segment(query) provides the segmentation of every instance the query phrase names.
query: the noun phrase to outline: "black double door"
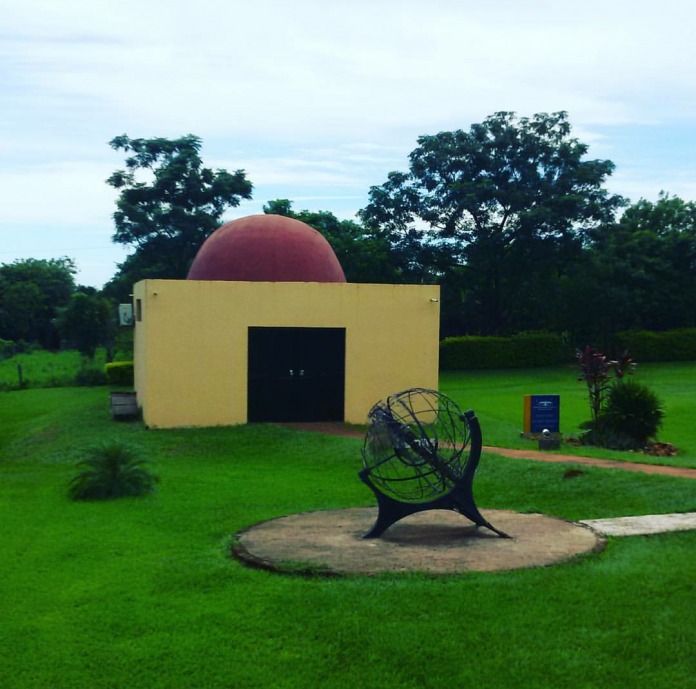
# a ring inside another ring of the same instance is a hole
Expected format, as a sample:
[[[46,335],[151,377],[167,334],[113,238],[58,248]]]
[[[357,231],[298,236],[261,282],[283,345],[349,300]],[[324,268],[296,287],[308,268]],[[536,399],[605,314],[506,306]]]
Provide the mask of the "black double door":
[[[344,421],[345,361],[345,328],[286,328],[250,327],[248,333],[248,422],[297,422]]]

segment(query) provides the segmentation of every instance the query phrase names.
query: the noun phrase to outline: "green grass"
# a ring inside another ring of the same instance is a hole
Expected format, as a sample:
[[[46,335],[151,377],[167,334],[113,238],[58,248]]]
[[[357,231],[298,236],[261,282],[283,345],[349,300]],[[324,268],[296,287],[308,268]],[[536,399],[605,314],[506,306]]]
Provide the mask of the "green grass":
[[[545,369],[471,372],[446,372],[441,375],[440,390],[454,399],[464,408],[474,408],[481,421],[485,445],[529,449],[535,448],[535,443],[520,437],[523,421],[523,397],[527,394],[559,394],[561,398],[561,430],[565,436],[579,434],[579,424],[590,418],[586,386],[577,380],[575,371],[571,366]],[[658,439],[674,444],[680,452],[676,457],[654,458],[639,453],[617,452],[584,446],[578,447],[564,443],[561,448],[562,453],[689,467],[696,467],[696,436],[693,425],[694,401],[696,397],[696,363],[665,363],[640,365],[634,378],[650,387],[663,401],[665,409],[664,423]]]
[[[78,371],[86,365],[90,367],[103,367],[105,362],[104,349],[97,351],[94,362],[86,362],[79,352],[73,350],[56,352],[50,352],[41,350],[29,353],[18,354],[8,359],[0,360],[0,391],[18,389],[20,381],[18,366],[21,367],[21,379],[25,387],[57,387],[73,385]]]
[[[252,570],[227,556],[232,535],[255,522],[294,512],[373,504],[373,497],[358,479],[361,441],[264,426],[148,431],[141,424],[110,421],[106,387],[17,391],[0,395],[0,521],[2,529],[0,568],[0,686],[14,689],[191,688],[441,688],[457,686],[533,689],[566,687],[691,689],[696,687],[695,619],[696,531],[610,540],[606,550],[558,567],[436,578],[416,574],[336,579],[306,578]],[[575,479],[562,478],[567,467],[488,456],[484,457],[475,485],[479,506],[541,512],[570,519],[696,510],[696,481],[589,468]],[[96,503],[68,501],[65,490],[84,449],[102,441],[121,441],[141,447],[162,480],[155,495]]]

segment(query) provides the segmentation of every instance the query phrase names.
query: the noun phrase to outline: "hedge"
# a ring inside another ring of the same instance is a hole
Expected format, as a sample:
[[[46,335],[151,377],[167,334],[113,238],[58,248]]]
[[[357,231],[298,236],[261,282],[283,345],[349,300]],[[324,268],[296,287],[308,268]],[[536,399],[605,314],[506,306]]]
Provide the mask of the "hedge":
[[[654,332],[642,330],[619,333],[617,337],[619,347],[627,349],[630,357],[639,362],[696,361],[696,327],[687,329],[678,329],[661,332]]]
[[[440,344],[440,370],[512,369],[548,366],[573,362],[573,353],[561,335],[549,333],[523,333],[508,337],[494,337],[472,336],[452,337],[442,340]]]
[[[467,336],[446,338],[440,342],[440,370],[465,370],[527,368],[557,365],[574,362],[574,348],[569,346],[561,335],[549,333],[524,333],[508,337]],[[658,332],[641,330],[619,333],[616,337],[616,344],[613,350],[627,349],[631,358],[640,362],[696,361],[696,328]]]
[[[109,363],[105,365],[105,372],[108,384],[115,386],[125,386],[132,387],[134,383],[134,369],[132,361],[120,361]]]

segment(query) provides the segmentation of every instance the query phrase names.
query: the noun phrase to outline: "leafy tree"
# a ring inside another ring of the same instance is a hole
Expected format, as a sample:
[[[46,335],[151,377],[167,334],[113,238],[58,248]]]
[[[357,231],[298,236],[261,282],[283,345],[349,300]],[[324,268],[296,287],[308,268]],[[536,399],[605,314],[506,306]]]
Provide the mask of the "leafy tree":
[[[136,251],[126,257],[122,263],[118,264],[116,273],[103,287],[102,294],[116,303],[130,303],[132,299],[133,285],[140,280],[160,278],[167,273],[166,266],[159,262],[157,257],[146,251]]]
[[[598,343],[605,349],[610,349],[613,340],[612,336],[616,329],[617,318],[622,310],[622,305],[611,298],[608,288],[609,284],[608,268],[601,263],[591,251],[585,249],[560,278],[557,286],[560,293],[560,304],[557,309],[553,321],[552,330],[567,333],[569,342],[576,344],[590,341]]]
[[[63,338],[72,344],[80,353],[89,358],[93,358],[97,347],[101,345],[110,346],[115,334],[115,322],[114,307],[111,301],[101,295],[92,288],[82,288],[72,294],[69,302],[60,313],[57,322],[58,328]]]
[[[590,230],[611,220],[624,199],[609,194],[602,186],[615,167],[606,160],[583,160],[589,147],[570,136],[571,128],[565,112],[518,118],[513,112],[498,112],[466,131],[460,130],[419,137],[418,146],[410,155],[409,173],[391,172],[385,184],[370,189],[369,204],[358,214],[369,228],[382,228],[397,246],[407,238],[428,248],[440,265],[436,273],[447,274],[456,266],[464,280],[462,300],[473,308],[468,330],[491,334],[532,327],[528,315],[555,309],[558,303],[557,279],[580,253],[583,239]]]
[[[73,277],[76,271],[74,262],[66,257],[57,259],[22,259],[9,264],[0,265],[0,338],[8,340],[32,342],[48,349],[58,348],[58,337],[55,325],[55,319],[59,309],[67,303],[75,286]]]
[[[664,330],[674,328],[696,326],[696,204],[662,192],[655,203],[642,199],[626,209],[619,221],[603,227],[592,233],[590,253],[595,282],[603,287],[604,301],[600,308],[612,332],[629,329]]]
[[[313,212],[306,210],[297,212],[292,209],[292,202],[287,199],[270,200],[263,208],[264,213],[280,215],[297,219],[309,225],[321,233],[332,247],[344,271],[349,282],[391,283],[401,281],[398,261],[393,254],[393,249],[387,238],[376,232],[371,232],[358,223],[348,220],[339,220],[333,213],[326,211]]]
[[[152,277],[177,279],[185,277],[191,263],[203,241],[221,222],[224,209],[239,205],[240,199],[251,199],[252,185],[242,169],[230,174],[227,170],[204,168],[200,157],[201,139],[191,134],[175,140],[162,138],[144,139],[132,139],[124,134],[113,139],[110,143],[111,148],[126,152],[125,169],[116,171],[108,178],[107,183],[119,191],[114,218],[116,229],[113,238],[115,242],[135,247],[139,266],[151,268]]]

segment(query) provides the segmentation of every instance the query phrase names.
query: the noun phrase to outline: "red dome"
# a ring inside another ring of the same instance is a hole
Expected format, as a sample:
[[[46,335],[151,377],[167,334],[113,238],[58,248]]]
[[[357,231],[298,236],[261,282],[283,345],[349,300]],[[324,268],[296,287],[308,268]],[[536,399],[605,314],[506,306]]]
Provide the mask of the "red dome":
[[[256,281],[281,282],[346,282],[343,270],[333,250],[327,241],[320,233],[301,221],[283,216],[263,214],[244,217],[224,224],[212,233],[200,248],[186,278],[191,280]]]

